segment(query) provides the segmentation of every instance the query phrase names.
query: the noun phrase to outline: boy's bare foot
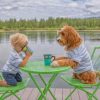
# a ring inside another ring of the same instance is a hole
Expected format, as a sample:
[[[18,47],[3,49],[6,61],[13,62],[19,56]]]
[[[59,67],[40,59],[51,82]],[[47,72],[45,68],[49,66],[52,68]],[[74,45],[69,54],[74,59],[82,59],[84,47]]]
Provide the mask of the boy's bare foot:
[[[0,80],[0,86],[9,86],[6,81],[2,80]]]

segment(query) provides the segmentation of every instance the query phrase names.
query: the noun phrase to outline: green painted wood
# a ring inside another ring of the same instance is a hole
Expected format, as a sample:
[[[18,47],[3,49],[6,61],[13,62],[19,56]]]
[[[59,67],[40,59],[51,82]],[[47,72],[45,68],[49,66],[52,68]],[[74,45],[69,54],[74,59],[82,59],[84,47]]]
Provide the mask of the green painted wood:
[[[95,95],[100,86],[100,82],[99,82],[95,84],[84,84],[82,83],[78,80],[71,77],[66,76],[62,76],[62,79],[68,83],[70,85],[74,87],[73,91],[72,91],[66,99],[67,100],[76,90],[80,90],[86,93],[88,97],[88,100],[92,100],[93,97],[95,100],[99,100],[98,99]],[[91,87],[95,86],[95,90],[94,88],[93,92],[88,91],[87,88],[93,88]]]
[[[45,66],[43,61],[39,61],[37,62],[29,62],[26,66],[21,68],[22,71],[33,73],[38,74],[51,74],[63,72],[68,70],[69,69],[71,68],[67,66],[68,67],[58,67],[54,68],[51,66]]]
[[[65,76],[61,76],[61,78],[72,86],[83,87],[87,87],[85,88],[89,87],[96,86],[100,83],[92,84],[84,84],[80,82],[80,80],[72,78],[72,77],[67,76],[63,75]]]
[[[0,87],[0,92],[10,91],[14,91],[21,90],[27,87],[28,84],[30,79],[27,79],[21,82],[18,82],[17,86],[12,86],[4,87]]]

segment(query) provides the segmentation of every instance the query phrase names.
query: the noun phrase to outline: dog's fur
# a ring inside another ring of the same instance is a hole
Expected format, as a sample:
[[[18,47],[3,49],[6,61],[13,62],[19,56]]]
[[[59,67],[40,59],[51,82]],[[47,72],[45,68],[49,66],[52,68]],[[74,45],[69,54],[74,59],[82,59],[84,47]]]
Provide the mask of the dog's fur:
[[[58,37],[59,36],[57,40],[60,45],[65,47],[65,50],[68,51],[72,50],[77,47],[80,46],[81,42],[82,44],[82,40],[79,34],[72,26],[67,26],[67,25],[62,28],[61,29],[58,33]],[[88,71],[78,74],[77,73],[73,73],[73,77],[78,79],[81,80],[82,83],[91,84],[97,83],[96,82],[96,77],[98,74],[97,72],[97,75],[95,71]],[[78,66],[78,62],[77,62],[72,59],[65,57],[58,57],[60,58],[56,58],[52,63],[52,66],[54,67],[67,66],[71,66],[69,67],[74,68]]]

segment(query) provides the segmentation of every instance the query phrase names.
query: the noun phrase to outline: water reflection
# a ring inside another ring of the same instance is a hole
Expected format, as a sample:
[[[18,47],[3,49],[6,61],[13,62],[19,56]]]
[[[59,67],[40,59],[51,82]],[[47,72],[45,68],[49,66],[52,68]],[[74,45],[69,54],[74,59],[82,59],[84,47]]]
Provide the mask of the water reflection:
[[[52,32],[54,31],[45,32],[47,31],[33,31],[29,32],[20,32],[25,34],[28,35],[30,41],[32,41],[36,42],[40,40],[42,44],[43,43],[47,41],[50,43],[53,43],[51,42],[55,41],[56,37],[56,33],[57,35],[56,31]],[[85,41],[88,40],[100,40],[100,32],[80,32],[81,35]],[[0,43],[7,42],[9,40],[9,36],[12,34],[14,34],[14,32],[7,32],[5,33],[0,33]]]
[[[52,32],[40,31],[42,32],[38,31],[35,31],[31,32],[20,32],[26,34],[29,38],[30,42],[31,41],[37,42],[39,39],[41,42],[42,43],[43,43],[47,41],[51,43],[52,42],[55,40],[56,36],[56,32]],[[14,34],[14,32],[9,32],[11,33],[0,33],[0,43],[6,42],[9,41],[9,36],[12,34]]]
[[[66,53],[61,46],[60,47],[56,41],[56,33],[57,35],[56,31],[32,31],[28,32],[30,31],[26,32],[22,31],[20,32],[23,33],[27,35],[29,39],[30,46],[33,48],[34,52],[34,56],[32,56],[31,60],[42,60],[43,58],[43,54],[48,53],[50,53],[58,56],[59,55],[66,55]],[[4,33],[0,33],[0,56],[3,58],[0,58],[0,65],[1,63],[4,64],[7,58],[10,51],[9,38],[10,35],[15,33],[13,32],[8,32]],[[87,48],[90,54],[91,54],[92,51],[94,46],[99,46],[100,44],[100,32],[80,32],[81,35],[85,42]],[[95,55],[99,55],[99,53],[100,55],[99,50],[95,53],[98,53]],[[96,66],[100,66],[99,65],[98,61]]]

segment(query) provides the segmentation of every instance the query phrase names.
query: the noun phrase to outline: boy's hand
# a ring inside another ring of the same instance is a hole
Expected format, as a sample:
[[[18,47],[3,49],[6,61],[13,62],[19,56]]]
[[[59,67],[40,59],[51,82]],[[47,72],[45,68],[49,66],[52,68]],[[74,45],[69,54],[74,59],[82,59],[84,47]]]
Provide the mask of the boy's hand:
[[[25,57],[20,65],[20,67],[24,67],[27,63],[29,59],[32,54],[33,53],[27,52],[26,51],[26,56]]]
[[[28,47],[24,47],[23,52],[27,53],[27,52],[31,54],[32,56],[33,51]]]
[[[26,52],[26,56],[30,57],[31,55],[32,57],[32,53],[28,52]]]

